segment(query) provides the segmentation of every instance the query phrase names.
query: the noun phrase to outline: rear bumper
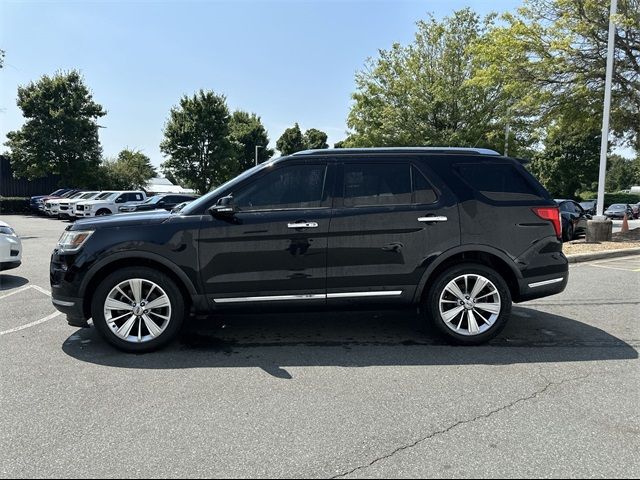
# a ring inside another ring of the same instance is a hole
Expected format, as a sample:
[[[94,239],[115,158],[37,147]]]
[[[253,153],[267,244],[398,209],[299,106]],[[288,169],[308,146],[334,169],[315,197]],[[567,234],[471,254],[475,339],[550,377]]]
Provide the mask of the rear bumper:
[[[513,299],[517,302],[521,302],[558,294],[565,290],[568,282],[569,275],[567,267],[567,271],[561,274],[546,275],[521,279],[519,281],[519,295],[517,299]]]

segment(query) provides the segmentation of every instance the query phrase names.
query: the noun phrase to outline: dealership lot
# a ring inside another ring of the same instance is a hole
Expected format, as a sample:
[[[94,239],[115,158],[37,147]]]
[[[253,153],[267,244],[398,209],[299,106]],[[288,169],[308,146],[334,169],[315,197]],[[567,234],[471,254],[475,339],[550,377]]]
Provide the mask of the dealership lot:
[[[203,320],[193,324],[176,344],[158,353],[137,356],[121,354],[101,342],[93,329],[82,330],[68,327],[49,302],[48,257],[66,224],[50,218],[2,216],[23,237],[24,266],[0,275],[0,467],[2,476],[89,476],[93,477],[200,476],[232,477],[251,476],[305,477],[492,476],[639,476],[640,432],[640,379],[637,349],[640,345],[640,256],[572,265],[569,286],[564,294],[515,306],[513,320],[501,336],[486,347],[467,348],[446,346],[431,332],[420,329],[414,313],[390,312],[247,315]]]

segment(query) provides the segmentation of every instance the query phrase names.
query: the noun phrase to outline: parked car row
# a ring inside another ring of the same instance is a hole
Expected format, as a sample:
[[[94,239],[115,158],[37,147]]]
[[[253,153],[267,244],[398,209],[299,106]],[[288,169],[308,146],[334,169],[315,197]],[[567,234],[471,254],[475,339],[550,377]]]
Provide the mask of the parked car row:
[[[555,199],[556,203],[560,206],[562,221],[563,241],[569,241],[574,239],[580,235],[586,233],[587,221],[591,219],[596,213],[596,200],[589,200],[579,203],[576,201],[568,199]],[[608,218],[613,219],[623,219],[626,213],[628,220],[640,218],[640,201],[636,204],[614,204],[610,206],[604,211],[604,215]]]
[[[165,194],[148,197],[145,191],[91,191],[62,189],[45,196],[32,197],[29,204],[33,210],[45,215],[62,219],[75,219],[141,211],[162,210],[171,210],[179,204],[195,200],[196,196],[181,194]]]

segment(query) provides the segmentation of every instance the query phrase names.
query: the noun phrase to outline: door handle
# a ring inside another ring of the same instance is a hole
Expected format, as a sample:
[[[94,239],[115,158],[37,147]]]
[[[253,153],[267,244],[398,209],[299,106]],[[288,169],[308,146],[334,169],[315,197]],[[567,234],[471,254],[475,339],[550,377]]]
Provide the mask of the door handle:
[[[317,222],[297,222],[295,223],[288,223],[288,228],[294,229],[311,228],[318,228],[318,225],[319,226]]]
[[[449,219],[445,216],[427,216],[425,217],[419,217],[417,221],[425,223],[440,222],[445,222]]]

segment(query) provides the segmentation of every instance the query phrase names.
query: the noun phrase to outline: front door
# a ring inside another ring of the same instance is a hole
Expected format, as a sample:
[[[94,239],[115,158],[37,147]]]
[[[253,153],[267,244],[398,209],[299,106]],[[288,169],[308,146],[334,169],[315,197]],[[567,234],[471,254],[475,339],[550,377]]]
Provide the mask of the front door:
[[[457,204],[445,188],[436,189],[424,168],[409,160],[389,158],[379,158],[370,160],[349,161],[340,166],[337,183],[334,213],[329,233],[327,277],[327,296],[329,305],[365,301],[371,303],[410,303],[429,261],[446,249],[459,245],[460,237]]]
[[[251,179],[232,193],[238,212],[232,217],[225,219],[210,217],[201,230],[199,251],[202,278],[210,303],[216,307],[244,306],[248,304],[325,303],[327,238],[331,216],[332,168],[325,162],[316,160],[310,163],[287,164],[268,169],[257,179]]]

